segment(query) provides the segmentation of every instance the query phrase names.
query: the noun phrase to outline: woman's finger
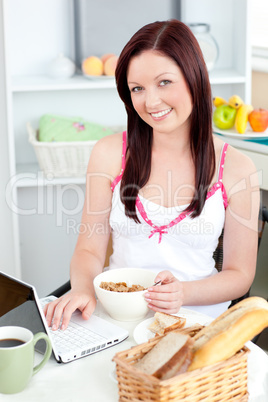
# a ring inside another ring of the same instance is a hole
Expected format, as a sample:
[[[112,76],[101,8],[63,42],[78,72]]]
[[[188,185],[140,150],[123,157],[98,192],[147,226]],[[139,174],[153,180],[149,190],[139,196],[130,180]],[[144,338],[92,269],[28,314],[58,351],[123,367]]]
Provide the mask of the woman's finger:
[[[161,300],[153,300],[148,304],[155,306],[159,308],[169,309],[173,309],[179,306],[179,304],[178,300],[169,301]]]
[[[66,304],[67,306],[69,302],[70,301],[65,299],[64,301],[62,300],[57,304],[54,310],[52,325],[52,330],[56,330],[59,328],[63,313],[64,313],[66,306]]]
[[[145,293],[144,298],[145,296],[145,300],[150,301],[157,301],[155,300],[162,301],[175,301],[179,299],[180,297],[180,292],[178,291],[174,292],[149,292]]]
[[[175,278],[171,272],[166,270],[164,271],[160,271],[162,272],[158,273],[155,279],[155,282],[158,282],[160,280],[162,280],[160,281],[166,283],[173,282],[171,281],[175,279]]]
[[[62,316],[64,310],[66,306],[69,302],[71,298],[64,296],[48,304],[46,308],[46,314],[45,314],[48,325],[49,326],[51,326],[53,330],[57,330],[59,326]]]
[[[46,320],[49,327],[50,327],[53,319],[54,313],[55,308],[58,303],[59,303],[59,299],[58,299],[54,301],[46,304],[43,309]]]
[[[163,284],[148,288],[147,291],[151,293],[171,293],[176,292],[180,290],[181,286],[180,282],[176,280],[177,281],[172,282],[168,284]]]
[[[162,307],[157,306],[150,304],[147,306],[153,311],[157,312],[161,312],[169,314],[175,314],[179,312],[181,306],[176,306],[173,308],[170,307],[172,306]]]

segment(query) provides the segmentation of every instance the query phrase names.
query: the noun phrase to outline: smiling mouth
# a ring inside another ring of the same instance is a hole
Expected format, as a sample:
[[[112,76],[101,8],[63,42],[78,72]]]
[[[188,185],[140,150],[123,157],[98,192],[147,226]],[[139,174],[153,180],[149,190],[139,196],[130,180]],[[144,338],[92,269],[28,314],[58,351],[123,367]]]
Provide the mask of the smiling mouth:
[[[162,117],[166,115],[172,111],[172,108],[171,108],[155,113],[150,113],[153,118],[158,118]]]

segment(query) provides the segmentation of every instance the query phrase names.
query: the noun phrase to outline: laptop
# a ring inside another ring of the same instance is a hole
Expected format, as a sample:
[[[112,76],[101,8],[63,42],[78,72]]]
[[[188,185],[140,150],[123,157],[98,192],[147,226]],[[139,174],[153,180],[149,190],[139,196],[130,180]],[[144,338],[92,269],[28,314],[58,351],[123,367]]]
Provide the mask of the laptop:
[[[53,295],[39,300],[35,287],[15,278],[0,271],[0,326],[21,326],[29,329],[35,334],[39,332],[45,332],[49,337],[52,343],[53,355],[58,363],[67,363],[97,352],[112,346],[122,341],[128,337],[128,331],[93,314],[89,320],[83,320],[80,310],[75,311],[66,330],[61,330],[53,331],[48,326],[44,315],[42,306],[56,298]],[[46,345],[44,340],[39,340],[36,345],[36,348],[39,352],[44,353]]]

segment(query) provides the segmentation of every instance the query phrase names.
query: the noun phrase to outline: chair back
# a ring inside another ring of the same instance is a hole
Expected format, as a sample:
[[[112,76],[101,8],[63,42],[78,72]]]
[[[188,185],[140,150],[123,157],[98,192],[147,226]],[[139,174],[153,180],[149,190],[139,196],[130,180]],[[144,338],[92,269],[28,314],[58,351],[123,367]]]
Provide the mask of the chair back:
[[[215,251],[214,252],[213,257],[215,261],[215,265],[216,269],[220,272],[222,270],[223,258],[223,242],[224,230],[223,230],[218,240],[218,245]],[[263,206],[260,210],[259,214],[258,233],[258,247],[259,249],[260,245],[265,225],[266,222],[268,222],[268,212],[265,206]],[[231,305],[229,307],[250,296],[250,288],[247,293],[241,297],[232,301]]]
[[[216,249],[214,252],[213,257],[215,261],[215,265],[216,269],[220,272],[222,270],[223,258],[223,244],[224,228],[218,240],[218,244]],[[260,210],[259,214],[258,231],[258,247],[259,249],[260,245],[265,225],[266,222],[268,222],[268,211],[267,209],[264,205]]]

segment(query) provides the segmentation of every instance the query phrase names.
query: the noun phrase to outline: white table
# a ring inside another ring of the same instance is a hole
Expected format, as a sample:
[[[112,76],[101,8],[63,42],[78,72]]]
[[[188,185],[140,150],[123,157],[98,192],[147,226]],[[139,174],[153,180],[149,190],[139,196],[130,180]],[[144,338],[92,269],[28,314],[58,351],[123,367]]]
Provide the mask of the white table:
[[[111,360],[117,352],[128,349],[136,344],[133,338],[133,330],[139,322],[121,322],[115,321],[106,315],[101,306],[97,305],[96,314],[125,328],[129,331],[129,338],[117,345],[89,356],[77,360],[67,364],[58,364],[52,356],[49,361],[43,369],[33,377],[25,390],[19,394],[7,395],[0,394],[0,401],[11,402],[88,402],[113,402],[118,401],[118,391],[117,384],[112,374],[115,369],[115,364]],[[250,397],[250,402],[263,402],[268,400],[268,356],[257,346],[249,342],[247,346],[253,351],[249,356],[249,392],[254,393],[254,397]],[[36,362],[40,361],[41,356],[36,352]],[[256,375],[256,371],[263,367],[263,370]],[[149,313],[147,318],[154,314]]]

